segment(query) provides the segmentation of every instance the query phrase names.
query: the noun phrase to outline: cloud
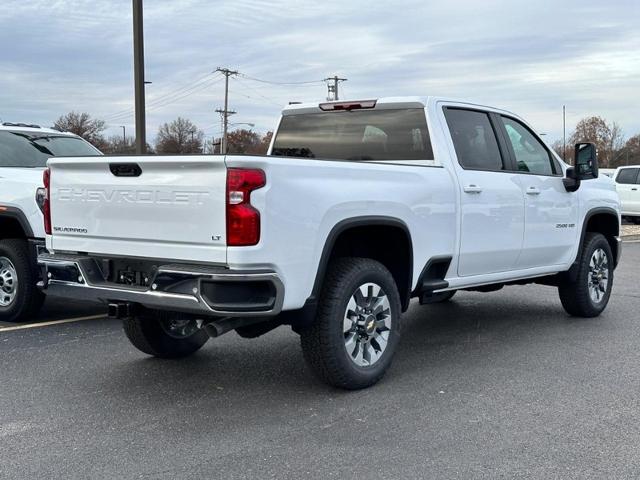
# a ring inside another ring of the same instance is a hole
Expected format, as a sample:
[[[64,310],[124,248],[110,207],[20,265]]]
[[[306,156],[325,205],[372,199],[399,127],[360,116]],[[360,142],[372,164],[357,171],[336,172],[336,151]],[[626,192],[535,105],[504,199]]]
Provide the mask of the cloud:
[[[241,77],[231,80],[230,107],[238,112],[231,121],[255,123],[259,130],[273,129],[281,106],[290,101],[323,101],[327,88],[320,80],[335,73],[348,78],[341,91],[351,99],[398,95],[441,95],[469,99],[510,109],[525,117],[551,140],[562,135],[562,105],[567,105],[569,128],[585,115],[597,114],[618,122],[629,135],[640,131],[640,120],[637,115],[640,86],[640,36],[636,25],[640,7],[635,0],[600,1],[584,0],[526,2],[519,0],[412,1],[374,2],[364,0],[312,2],[289,0],[182,0],[178,2],[147,0],[145,4],[146,77],[154,83],[147,87],[149,137],[154,135],[159,125],[180,115],[192,119],[210,134],[218,134],[219,117],[214,111],[223,104],[223,83],[210,74],[218,65],[237,69],[248,76],[280,82],[317,81],[306,85],[272,85]],[[0,62],[0,118],[51,124],[59,115],[75,108],[108,120],[115,134],[123,124],[133,131],[132,25],[130,1],[5,0],[0,15],[0,44],[5,46]]]

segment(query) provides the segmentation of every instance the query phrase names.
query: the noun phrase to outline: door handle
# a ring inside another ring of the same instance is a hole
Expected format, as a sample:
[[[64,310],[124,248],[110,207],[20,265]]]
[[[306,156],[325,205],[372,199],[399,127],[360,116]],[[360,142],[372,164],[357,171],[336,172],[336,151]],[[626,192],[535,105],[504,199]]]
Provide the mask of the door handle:
[[[527,188],[526,193],[529,195],[539,195],[541,192],[539,188],[534,186],[531,186]]]
[[[632,191],[637,191],[637,188],[631,188]]]
[[[463,188],[464,192],[469,193],[480,193],[482,192],[482,188],[479,186],[475,184],[468,184],[470,185],[465,185]]]

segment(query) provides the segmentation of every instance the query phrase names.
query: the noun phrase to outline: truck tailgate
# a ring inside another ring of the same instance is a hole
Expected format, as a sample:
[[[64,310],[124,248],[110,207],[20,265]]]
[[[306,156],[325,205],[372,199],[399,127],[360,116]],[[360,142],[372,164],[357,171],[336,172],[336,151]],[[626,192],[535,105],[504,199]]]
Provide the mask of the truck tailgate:
[[[226,168],[223,157],[201,156],[144,156],[134,157],[53,158],[48,163],[51,173],[50,192],[52,231],[48,246],[51,250],[95,253],[119,256],[184,260],[226,264],[225,221]]]

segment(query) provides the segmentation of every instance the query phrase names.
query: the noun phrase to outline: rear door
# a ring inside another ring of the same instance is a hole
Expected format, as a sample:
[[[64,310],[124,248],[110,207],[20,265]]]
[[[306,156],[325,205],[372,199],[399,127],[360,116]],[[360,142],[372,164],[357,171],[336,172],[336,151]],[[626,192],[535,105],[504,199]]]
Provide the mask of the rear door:
[[[455,165],[460,193],[461,217],[458,275],[467,276],[501,272],[513,270],[521,250],[524,227],[524,201],[522,192],[515,173],[509,171],[506,156],[498,142],[493,117],[486,111],[454,107],[443,107],[457,161]]]
[[[622,213],[626,215],[640,215],[640,168],[620,168],[618,171],[615,179],[616,183],[616,188],[619,195],[622,207]]]
[[[55,158],[48,161],[51,172],[51,197],[52,235],[49,246],[52,250],[95,253],[118,256],[184,260],[217,263],[226,263],[225,212],[226,169],[223,157],[203,156],[145,156],[141,157]]]
[[[563,171],[546,146],[525,124],[514,118],[502,115],[499,121],[511,160],[513,169],[516,173],[523,192],[525,205],[525,228],[522,252],[517,264],[519,269],[565,264],[569,262],[578,236],[578,196],[576,192],[567,192],[563,183]]]

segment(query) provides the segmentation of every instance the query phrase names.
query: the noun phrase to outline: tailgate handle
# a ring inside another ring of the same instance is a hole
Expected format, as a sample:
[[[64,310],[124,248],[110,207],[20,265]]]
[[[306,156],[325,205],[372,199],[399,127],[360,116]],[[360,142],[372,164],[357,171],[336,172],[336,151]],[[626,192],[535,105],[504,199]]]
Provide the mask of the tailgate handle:
[[[138,164],[134,163],[110,163],[109,166],[111,172],[114,176],[121,177],[136,177],[141,176],[142,170]]]

